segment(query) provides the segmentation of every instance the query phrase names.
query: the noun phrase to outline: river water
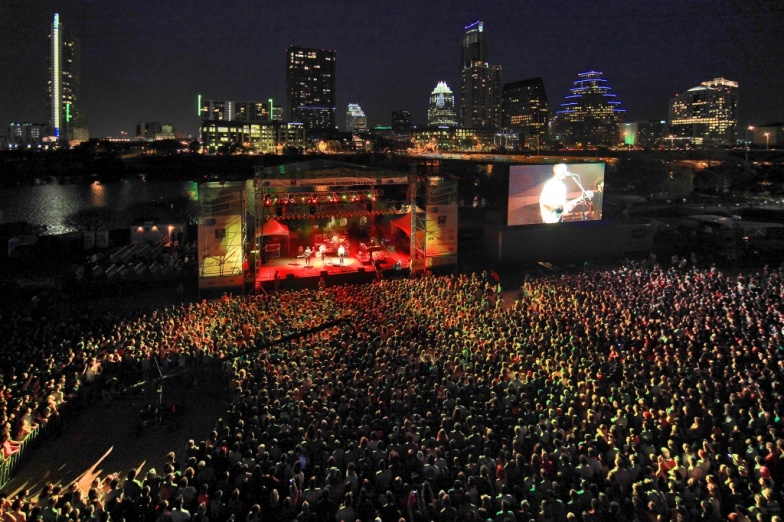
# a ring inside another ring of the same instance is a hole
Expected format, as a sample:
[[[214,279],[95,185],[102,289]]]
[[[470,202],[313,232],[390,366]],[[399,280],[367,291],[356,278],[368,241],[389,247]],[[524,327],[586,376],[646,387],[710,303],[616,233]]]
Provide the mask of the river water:
[[[77,211],[87,208],[107,207],[121,212],[136,204],[165,201],[185,196],[194,199],[198,196],[198,187],[196,182],[147,182],[142,175],[111,183],[71,184],[48,184],[8,187],[0,187],[0,223],[21,222],[47,226],[47,234],[60,234],[74,232],[65,223],[68,216]]]

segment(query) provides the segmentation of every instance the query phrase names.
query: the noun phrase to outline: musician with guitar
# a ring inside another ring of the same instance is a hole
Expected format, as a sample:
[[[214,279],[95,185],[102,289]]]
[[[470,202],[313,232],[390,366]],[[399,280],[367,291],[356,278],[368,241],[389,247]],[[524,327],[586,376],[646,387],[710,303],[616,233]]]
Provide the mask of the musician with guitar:
[[[580,180],[579,175],[568,172],[567,165],[562,163],[553,166],[553,177],[545,183],[539,199],[541,217],[544,223],[557,223],[562,221],[564,214],[568,214],[576,207],[581,204],[589,205],[593,196],[592,191],[587,191],[583,189]],[[567,187],[565,182],[568,177],[579,187],[581,192],[580,196],[571,200],[567,200]]]

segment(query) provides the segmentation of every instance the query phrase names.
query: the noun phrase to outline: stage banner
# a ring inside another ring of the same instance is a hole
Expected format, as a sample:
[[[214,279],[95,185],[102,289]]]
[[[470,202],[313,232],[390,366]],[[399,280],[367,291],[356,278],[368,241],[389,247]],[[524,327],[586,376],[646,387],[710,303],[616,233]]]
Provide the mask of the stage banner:
[[[383,177],[361,176],[362,175],[334,177],[321,177],[312,174],[307,177],[294,177],[283,179],[268,179],[254,178],[254,186],[261,188],[279,188],[298,187],[327,186],[331,187],[340,186],[369,185],[381,186],[405,184],[409,181],[405,175],[391,177],[387,176]]]
[[[199,215],[198,240],[199,288],[216,288],[243,285],[243,273],[244,227],[242,217],[242,191],[240,182],[230,182],[225,184],[205,183],[200,185],[199,192],[201,206]]]
[[[445,205],[428,205],[426,209],[426,221],[425,250],[429,265],[438,265],[455,263],[457,259],[458,235],[458,205],[450,204]]]

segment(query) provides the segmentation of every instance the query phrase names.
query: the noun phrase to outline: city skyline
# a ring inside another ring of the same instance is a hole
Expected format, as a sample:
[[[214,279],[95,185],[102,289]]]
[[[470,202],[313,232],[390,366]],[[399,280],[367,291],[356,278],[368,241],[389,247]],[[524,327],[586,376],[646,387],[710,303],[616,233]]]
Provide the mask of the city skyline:
[[[142,0],[134,5],[119,2],[55,1],[28,2],[0,0],[0,31],[6,36],[0,44],[0,65],[5,73],[0,83],[0,123],[46,121],[47,35],[54,12],[82,45],[82,96],[90,137],[119,136],[121,131],[130,132],[138,121],[170,122],[178,133],[197,135],[197,97],[236,99],[273,99],[276,105],[285,102],[285,50],[291,45],[336,51],[336,107],[357,103],[363,107],[369,127],[391,123],[392,110],[410,110],[413,124],[425,124],[429,92],[438,81],[460,86],[461,38],[465,26],[479,19],[485,23],[490,61],[503,67],[503,84],[542,76],[551,102],[563,99],[578,72],[600,70],[613,80],[613,86],[627,109],[627,121],[667,119],[668,99],[711,78],[722,77],[739,82],[739,127],[784,120],[784,75],[777,51],[784,41],[784,8],[773,2],[692,1],[643,4],[609,1],[586,3],[559,1],[529,5],[511,1],[452,3],[438,0],[424,4],[333,2],[328,5],[309,0],[285,5],[264,5],[235,0],[221,3],[195,2],[186,9]],[[339,110],[337,126],[343,128],[345,115]]]

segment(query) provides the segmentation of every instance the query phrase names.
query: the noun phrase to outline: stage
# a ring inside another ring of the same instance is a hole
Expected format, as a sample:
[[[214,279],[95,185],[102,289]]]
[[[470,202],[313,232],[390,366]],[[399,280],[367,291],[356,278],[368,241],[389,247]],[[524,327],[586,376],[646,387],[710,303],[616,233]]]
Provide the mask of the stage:
[[[426,190],[417,193],[418,177],[410,170],[400,172],[347,164],[315,160],[281,166],[258,168],[252,181],[201,184],[198,251],[200,291],[241,286],[259,291],[316,287],[323,276],[328,285],[368,282],[377,277],[404,277],[410,274],[410,251],[417,251],[416,271],[429,267],[456,263],[457,217],[457,182],[439,177],[428,178]],[[337,253],[346,248],[342,261]],[[312,251],[306,263],[305,254],[307,250]],[[377,258],[381,274],[377,274]]]
[[[294,256],[285,256],[269,259],[258,268],[255,279],[256,286],[260,286],[266,289],[274,289],[275,279],[275,273],[281,282],[297,280],[297,287],[311,286],[308,282],[299,280],[310,280],[314,285],[318,283],[319,278],[324,277],[327,283],[344,282],[363,279],[356,277],[364,275],[368,279],[376,278],[374,261],[378,259],[385,278],[395,276],[395,264],[400,260],[401,270],[400,275],[409,275],[409,256],[407,252],[402,252],[394,247],[380,246],[372,253],[372,262],[366,252],[361,256],[360,242],[348,239],[348,253],[344,257],[341,265],[340,257],[332,252],[325,254],[323,262],[318,252],[311,255],[309,267],[304,257]]]

